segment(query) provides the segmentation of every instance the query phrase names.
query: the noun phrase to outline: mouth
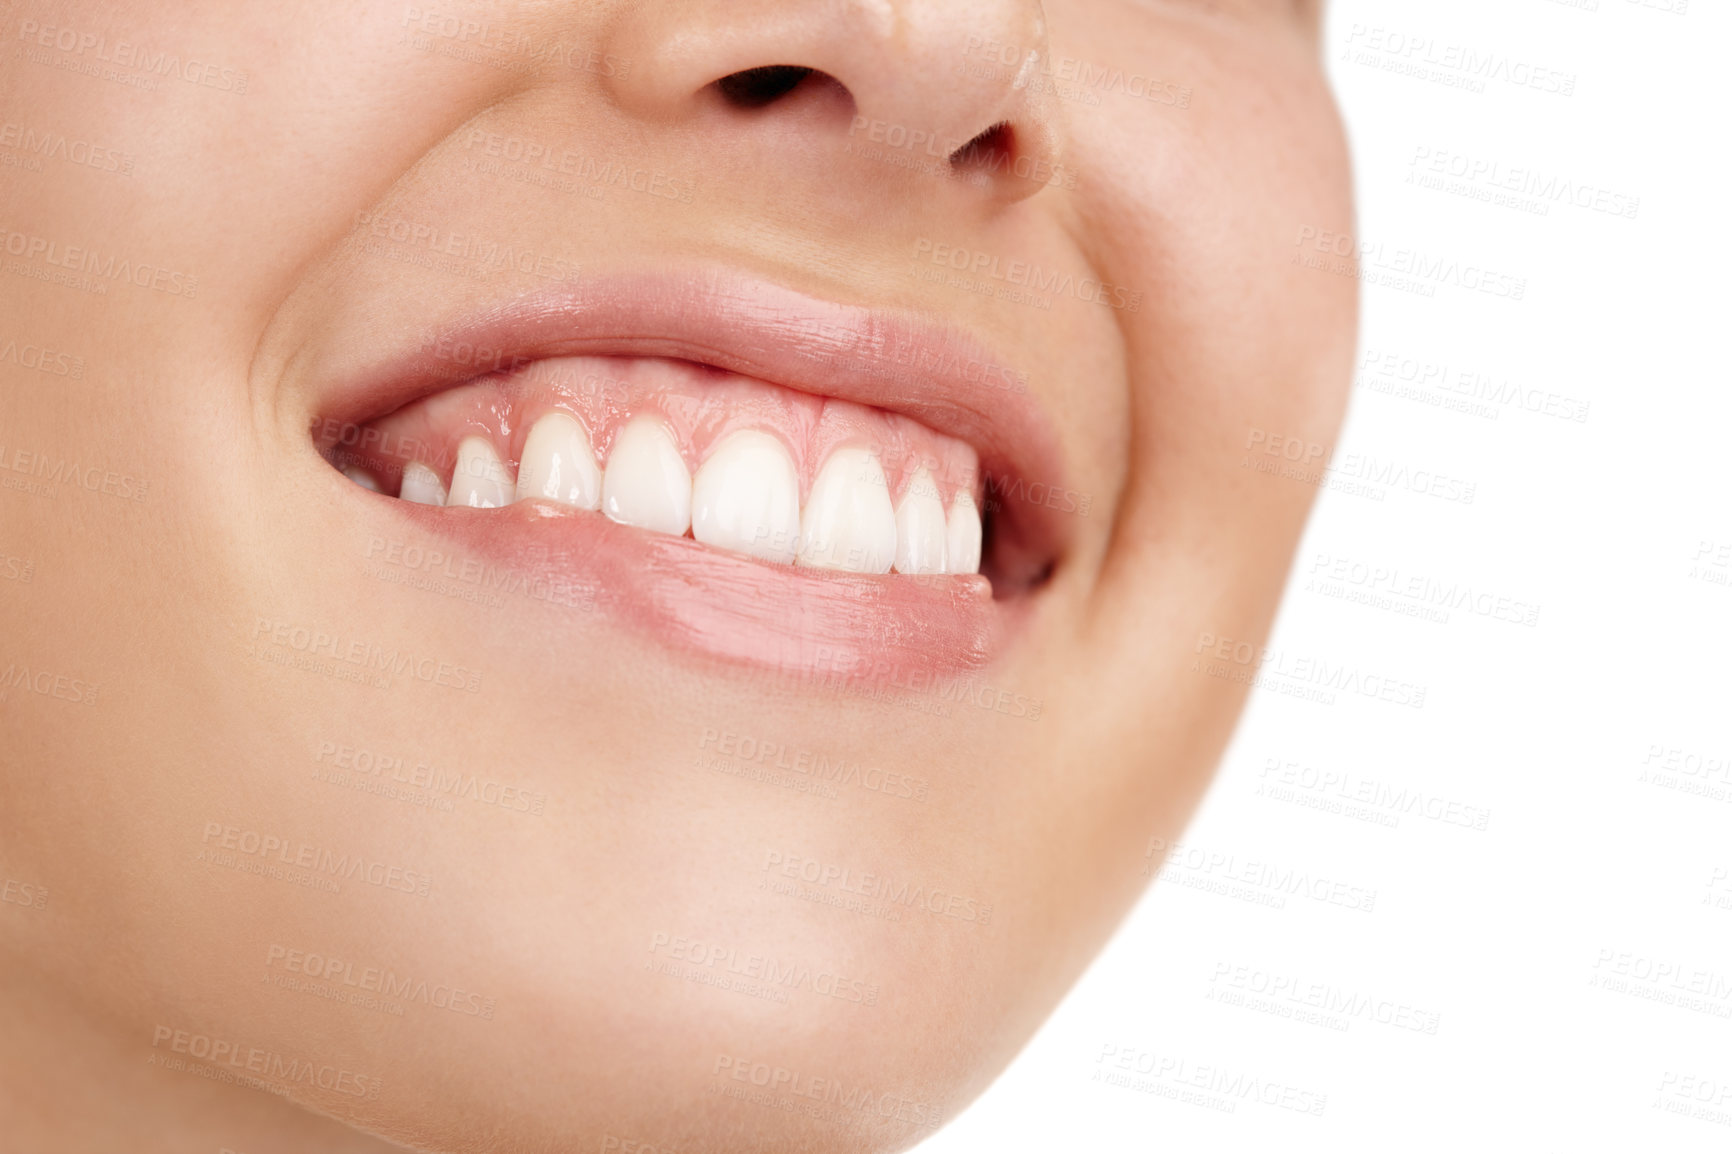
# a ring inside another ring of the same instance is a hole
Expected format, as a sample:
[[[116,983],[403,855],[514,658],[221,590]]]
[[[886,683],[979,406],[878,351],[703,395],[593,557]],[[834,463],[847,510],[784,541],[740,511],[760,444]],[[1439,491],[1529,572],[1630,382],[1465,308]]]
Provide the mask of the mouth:
[[[1064,491],[1054,431],[1019,373],[966,334],[907,314],[836,304],[743,276],[706,271],[587,280],[448,319],[416,343],[383,352],[317,392],[310,425],[314,449],[353,483],[351,492],[466,550],[573,591],[572,601],[639,625],[670,644],[729,660],[843,677],[880,676],[903,667],[949,673],[990,664],[1056,570],[1071,528],[1052,502],[1027,496]]]

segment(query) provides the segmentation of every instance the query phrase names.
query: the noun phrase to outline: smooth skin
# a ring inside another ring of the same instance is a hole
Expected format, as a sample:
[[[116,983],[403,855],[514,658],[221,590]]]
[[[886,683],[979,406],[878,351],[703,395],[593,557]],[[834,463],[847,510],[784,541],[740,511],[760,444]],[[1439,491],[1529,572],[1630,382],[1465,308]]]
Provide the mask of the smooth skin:
[[[1347,150],[1319,62],[1317,11],[1270,0],[904,0],[382,4],[14,4],[0,23],[0,121],[107,150],[0,167],[0,339],[77,358],[78,375],[0,354],[0,671],[0,874],[0,1131],[21,1150],[293,1152],[623,1150],[858,1151],[906,1149],[982,1092],[1050,1012],[1142,890],[1149,839],[1176,837],[1201,795],[1243,702],[1248,666],[1211,655],[1265,638],[1316,483],[1250,467],[1268,445],[1329,446],[1343,411],[1355,337],[1356,279],[1296,259],[1310,239],[1353,231]],[[423,541],[390,502],[346,482],[312,448],[318,367],[360,356],[372,335],[417,330],[525,273],[454,274],[369,249],[356,220],[380,212],[513,243],[590,270],[632,270],[696,256],[834,301],[908,309],[965,327],[1023,369],[1063,448],[1066,488],[1089,499],[1021,629],[982,679],[1007,708],[836,693],[701,659],[571,608],[523,595],[490,606],[384,579],[374,541]],[[483,675],[477,692],[405,677],[379,688],[261,659],[260,619],[423,653]],[[1059,296],[1043,308],[915,275],[921,238],[1083,276],[1138,293],[1135,310]],[[495,781],[491,801],[456,796],[449,810],[364,791],[390,774],[337,778],[326,746],[374,751]],[[748,739],[883,771],[825,796],[716,770],[704,759]],[[330,891],[246,870],[248,831],[382,864]],[[947,895],[891,917],[846,906],[839,881],[799,886],[777,870],[797,858]],[[166,271],[84,292],[12,234],[96,250]],[[323,980],[347,998],[370,967],[444,991],[382,1010],[295,987],[313,954],[350,963]],[[964,141],[1009,124],[961,164],[912,169],[873,139],[872,121]],[[594,162],[551,185],[520,164],[489,169],[475,130],[567,149]],[[761,108],[728,101],[716,80],[773,64],[823,73]],[[231,1080],[256,1050],[316,1071],[262,1091]],[[708,980],[785,965],[810,975],[766,998]],[[597,177],[607,163],[663,175],[658,195]],[[43,489],[37,460],[98,469]],[[865,1087],[873,1111],[824,1103],[828,1089]],[[1032,50],[1051,63],[1030,85],[1005,65]],[[1089,85],[1118,70],[1141,94]],[[149,72],[160,52],[179,58],[179,74]]]

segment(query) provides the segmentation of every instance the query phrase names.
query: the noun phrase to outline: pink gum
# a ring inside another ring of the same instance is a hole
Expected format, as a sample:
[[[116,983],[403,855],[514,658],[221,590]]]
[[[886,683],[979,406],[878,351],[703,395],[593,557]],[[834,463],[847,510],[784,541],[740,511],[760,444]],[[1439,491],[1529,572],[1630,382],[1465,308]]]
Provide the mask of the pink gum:
[[[947,508],[957,491],[967,491],[979,506],[981,491],[977,452],[968,444],[940,434],[907,417],[854,403],[805,393],[689,362],[643,357],[572,357],[541,360],[516,373],[489,376],[427,397],[371,423],[370,451],[342,454],[344,461],[370,466],[394,493],[403,465],[419,459],[449,481],[458,443],[469,435],[486,435],[515,472],[531,426],[550,411],[563,410],[581,421],[604,468],[617,432],[632,417],[649,411],[664,419],[693,475],[720,440],[738,429],[756,429],[777,436],[791,452],[805,502],[817,471],[832,450],[849,444],[875,451],[895,503],[922,463],[929,471]]]

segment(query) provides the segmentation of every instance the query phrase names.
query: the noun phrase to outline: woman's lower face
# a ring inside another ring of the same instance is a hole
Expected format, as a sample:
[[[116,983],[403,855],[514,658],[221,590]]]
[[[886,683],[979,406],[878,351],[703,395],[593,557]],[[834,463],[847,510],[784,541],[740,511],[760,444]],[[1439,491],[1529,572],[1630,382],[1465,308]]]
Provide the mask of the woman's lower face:
[[[0,346],[37,349],[0,362],[5,550],[30,564],[6,594],[0,866],[47,902],[0,908],[6,996],[64,1007],[147,1101],[196,1091],[225,1125],[285,1125],[278,1099],[420,1149],[898,1149],[953,1117],[1004,1067],[1100,947],[1202,792],[1241,704],[1340,417],[1353,347],[1357,281],[1317,255],[1352,230],[1347,161],[1308,15],[1272,3],[554,4],[517,3],[224,9],[66,4],[12,14],[0,74],[14,164],[4,177]],[[50,1100],[81,1076],[77,1057],[33,1077]],[[172,1125],[140,1104],[138,1127]]]

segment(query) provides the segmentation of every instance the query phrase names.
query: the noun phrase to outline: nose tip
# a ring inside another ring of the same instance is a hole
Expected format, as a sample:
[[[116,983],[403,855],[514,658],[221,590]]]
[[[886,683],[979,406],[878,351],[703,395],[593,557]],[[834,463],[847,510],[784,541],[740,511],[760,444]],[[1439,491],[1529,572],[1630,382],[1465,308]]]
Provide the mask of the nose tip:
[[[714,111],[777,120],[779,103],[789,110],[777,128],[792,127],[797,94],[826,94],[816,103],[832,114],[813,113],[808,101],[798,131],[846,134],[870,131],[923,142],[926,151],[947,161],[952,178],[994,200],[1019,200],[1043,187],[1029,172],[1050,172],[1061,150],[1058,123],[1043,85],[1029,83],[1047,49],[1045,22],[1037,0],[676,0],[629,7],[610,31],[608,51],[633,61],[631,67],[608,79],[614,100],[626,113],[653,121],[674,121]]]

